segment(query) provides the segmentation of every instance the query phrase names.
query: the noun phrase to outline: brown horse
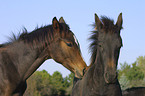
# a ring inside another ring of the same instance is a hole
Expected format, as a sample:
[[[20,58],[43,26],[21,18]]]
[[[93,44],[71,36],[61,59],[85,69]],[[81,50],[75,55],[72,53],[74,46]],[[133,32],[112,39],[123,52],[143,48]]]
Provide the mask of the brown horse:
[[[81,55],[79,44],[73,33],[65,22],[63,18],[61,18],[58,22],[55,16],[52,22],[52,25],[50,25],[35,29],[35,30],[29,33],[28,33],[26,29],[17,39],[12,42],[0,45],[0,96],[22,96],[25,91],[26,87],[26,81],[33,73],[45,60],[49,59],[53,59],[57,62],[62,64],[65,67],[75,74],[76,77],[81,78],[83,75],[83,70],[86,66],[86,65]]]
[[[114,24],[113,20],[111,20],[108,18],[104,16],[102,16],[101,21],[95,13],[95,31],[92,32],[92,36],[90,37],[91,43],[90,48],[92,53],[91,60],[91,65],[89,66],[87,71],[83,77],[82,80],[78,80],[74,85],[72,92],[72,96],[122,96],[120,85],[117,78],[117,67],[120,49],[122,45],[122,40],[120,35],[120,31],[122,27],[122,21],[123,23],[122,16],[122,12],[119,16],[116,24]]]
[[[122,95],[125,96],[145,96],[145,87],[131,87],[133,88],[129,88],[127,89],[122,91]]]

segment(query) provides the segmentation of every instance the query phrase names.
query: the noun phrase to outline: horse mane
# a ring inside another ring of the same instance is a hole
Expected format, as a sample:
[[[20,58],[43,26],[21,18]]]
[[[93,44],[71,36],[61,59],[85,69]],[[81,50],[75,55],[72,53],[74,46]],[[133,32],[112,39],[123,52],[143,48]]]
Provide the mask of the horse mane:
[[[91,54],[91,63],[92,65],[95,61],[97,53],[97,49],[98,43],[99,42],[98,39],[98,33],[99,33],[97,29],[96,31],[96,23],[95,23],[92,25],[95,30],[93,31],[91,31],[91,35],[89,39],[91,42],[91,43],[89,47]],[[110,32],[108,31],[106,30],[113,30],[117,28],[115,28],[116,26],[114,24],[114,20],[109,18],[105,16],[101,16],[101,19],[100,19],[103,25],[102,27],[105,31],[106,32]]]
[[[52,29],[53,31],[53,29],[51,25],[49,25],[47,26],[41,27],[36,29],[29,33],[28,33],[27,29],[24,29],[22,33],[20,35],[18,39],[19,40],[21,40],[25,42],[26,43],[32,44],[30,45],[37,44],[39,42],[45,43],[44,42],[46,41],[48,44],[50,41],[51,38],[52,40],[53,33]]]
[[[48,26],[43,26],[39,28],[37,27],[31,32],[29,33],[25,27],[23,28],[21,34],[20,31],[18,35],[16,35],[13,33],[12,32],[12,37],[9,37],[9,40],[11,41],[4,43],[6,44],[1,44],[0,47],[2,47],[6,45],[10,44],[16,41],[24,41],[24,42],[33,46],[33,45],[37,45],[40,41],[42,45],[43,43],[44,48],[46,44],[46,41],[48,45],[51,41],[51,40],[55,39],[53,29],[52,25],[46,25]],[[61,27],[60,30],[63,28],[63,30],[65,30],[70,29],[68,25],[63,23],[60,23]],[[66,36],[67,33],[68,35],[68,32],[65,32],[61,33],[61,30],[60,32],[59,30],[60,35],[57,35],[61,37]]]
[[[3,47],[12,43],[16,41],[21,37],[19,36],[27,32],[27,30],[24,26],[21,33],[20,30],[17,36],[16,34],[12,32],[12,36],[8,37],[8,41],[2,44],[0,44],[0,47]]]
[[[89,48],[91,55],[91,65],[94,64],[96,58],[97,52],[98,38],[98,31],[96,29],[95,31],[91,31],[91,35],[89,39],[91,42]]]

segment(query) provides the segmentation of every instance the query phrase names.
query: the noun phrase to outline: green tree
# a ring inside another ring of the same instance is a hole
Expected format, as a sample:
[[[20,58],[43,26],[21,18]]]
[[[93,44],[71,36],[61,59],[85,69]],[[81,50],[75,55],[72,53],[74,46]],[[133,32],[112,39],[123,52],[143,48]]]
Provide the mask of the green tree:
[[[66,88],[66,95],[69,96],[70,96],[70,95],[72,91],[73,83],[74,73],[70,73],[72,74],[69,74],[69,76],[66,76],[65,79],[66,79],[69,86]]]
[[[129,85],[129,81],[124,74],[122,74],[119,81],[121,86],[122,91],[123,90],[127,89]]]
[[[63,82],[64,84],[64,81],[61,73],[57,71],[55,72],[54,72],[51,79],[51,83],[56,90],[55,89],[56,93],[53,94],[58,94],[60,96],[65,94],[64,87]]]
[[[138,66],[139,66],[144,74],[145,76],[145,56],[140,56],[136,59],[138,60],[136,61]]]
[[[123,64],[119,64],[122,66],[120,67],[122,68],[118,69],[118,77],[121,87],[123,90],[127,88],[136,87],[142,87],[140,86],[144,87],[143,86],[145,87],[145,82],[144,73],[145,75],[144,71],[145,67],[144,69],[145,59],[145,57],[141,56],[138,58],[137,58],[136,62],[132,64],[130,64],[130,65],[125,62]]]
[[[122,63],[124,64],[120,63],[121,68],[120,66],[120,70],[119,68],[118,70],[119,75],[118,73],[118,79],[120,79],[122,75],[126,75],[124,74],[126,73],[130,70],[131,66],[126,62]]]
[[[57,71],[52,74],[52,76],[44,70],[40,71],[36,71],[27,81],[27,89],[24,95],[25,96],[70,96],[71,91],[72,87],[72,85],[74,74],[72,73],[68,76],[67,76],[64,78],[63,78],[61,73]]]
[[[129,71],[125,73],[126,76],[128,80],[132,81],[133,80],[143,80],[144,76],[144,75],[140,67],[136,66],[136,62],[132,64],[132,67],[128,70]]]
[[[42,96],[48,96],[52,94],[53,93],[52,90],[53,88],[50,83],[52,82],[50,80],[51,78],[50,74],[46,73],[48,72],[44,70],[41,71],[36,71],[35,75],[36,73],[36,75],[34,79],[36,80],[37,84],[37,89],[41,95]]]
[[[53,88],[50,83],[50,78],[51,78],[50,74],[46,73],[48,72],[44,70],[42,71],[36,71],[27,81],[27,89],[24,96],[52,96],[50,95],[54,92],[52,92]]]

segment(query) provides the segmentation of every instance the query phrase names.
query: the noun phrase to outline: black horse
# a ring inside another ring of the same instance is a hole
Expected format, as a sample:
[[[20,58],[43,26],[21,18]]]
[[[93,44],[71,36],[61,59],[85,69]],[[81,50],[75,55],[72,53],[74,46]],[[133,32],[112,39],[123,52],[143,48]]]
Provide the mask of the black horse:
[[[17,39],[10,43],[2,44],[0,46],[0,96],[22,96],[26,89],[26,81],[33,73],[45,60],[49,59],[53,59],[57,62],[62,64],[65,67],[75,74],[76,77],[81,78],[83,75],[83,70],[86,66],[86,64],[82,58],[80,50],[79,44],[73,33],[65,22],[63,18],[61,18],[58,22],[55,16],[52,22],[52,25],[50,25],[35,29],[35,30],[29,33],[28,33],[26,29]]]
[[[123,22],[122,18],[122,14],[121,12],[115,25],[113,21],[113,20],[110,19],[104,16],[102,16],[101,21],[95,13],[95,31],[92,32],[92,36],[89,38],[91,41],[90,49],[91,49],[92,54],[91,59],[91,63],[82,79],[83,80],[78,80],[74,85],[72,92],[72,96],[122,96],[120,85],[117,78],[117,67],[120,50],[120,49],[122,45],[122,40],[120,35],[120,31],[122,28],[122,22]]]

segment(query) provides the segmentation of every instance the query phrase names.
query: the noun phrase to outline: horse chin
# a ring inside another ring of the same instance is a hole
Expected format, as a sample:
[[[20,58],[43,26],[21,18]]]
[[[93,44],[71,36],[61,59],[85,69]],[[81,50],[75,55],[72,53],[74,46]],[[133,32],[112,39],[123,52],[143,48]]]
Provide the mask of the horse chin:
[[[79,79],[82,79],[85,74],[87,71],[89,67],[85,67],[82,71],[83,72],[79,73],[81,72],[76,70],[75,73],[75,77]]]

